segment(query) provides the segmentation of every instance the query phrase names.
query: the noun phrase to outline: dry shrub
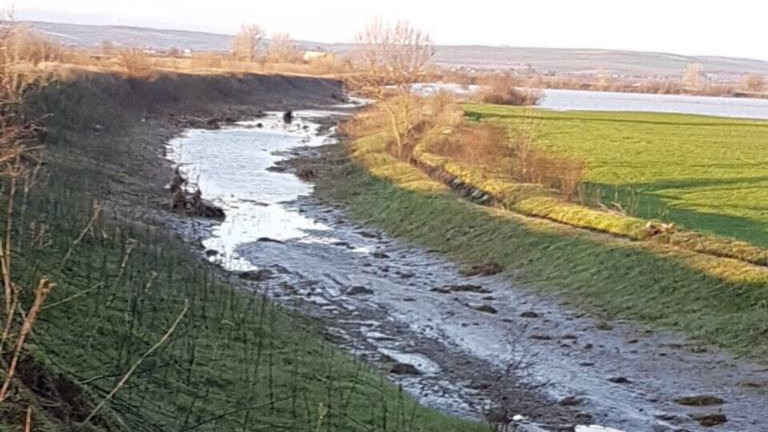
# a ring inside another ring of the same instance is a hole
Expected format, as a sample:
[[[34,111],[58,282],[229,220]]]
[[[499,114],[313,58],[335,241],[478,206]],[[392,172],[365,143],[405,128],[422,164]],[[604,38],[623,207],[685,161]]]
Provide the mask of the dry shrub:
[[[586,165],[584,161],[563,157],[556,156],[535,147],[535,124],[529,123],[511,132],[512,147],[514,152],[514,162],[513,175],[518,182],[541,184],[546,187],[559,190],[566,201],[572,201],[579,190],[579,186],[582,182]]]
[[[281,33],[273,35],[270,41],[268,50],[266,54],[266,60],[268,63],[289,64],[303,63],[303,57],[302,53],[295,45],[290,35]]]
[[[152,64],[148,55],[140,49],[125,49],[120,52],[118,56],[118,63],[124,70],[127,76],[127,77],[137,79],[149,79],[152,75]]]
[[[525,106],[537,104],[541,96],[538,90],[527,88],[521,88],[517,79],[509,75],[494,75],[486,78],[482,89],[478,94],[479,100],[484,103]]]
[[[14,209],[19,192],[27,193],[34,183],[41,164],[41,150],[36,141],[36,122],[25,119],[21,110],[23,100],[29,90],[44,83],[46,76],[37,65],[52,60],[60,52],[25,28],[15,23],[1,23],[0,28],[0,179],[4,217],[3,232],[0,236],[0,278],[3,289],[2,302],[2,337],[0,341],[0,355],[3,359],[4,370],[0,390],[0,405],[13,393],[12,386],[17,367],[27,339],[36,323],[43,304],[55,284],[45,278],[30,284],[18,284],[11,271],[15,225]]]
[[[745,91],[752,92],[760,92],[764,90],[765,86],[765,79],[762,75],[756,74],[748,74],[741,80],[740,84],[740,88]]]
[[[500,169],[514,156],[509,144],[504,129],[496,125],[485,123],[479,124],[463,124],[456,133],[432,145],[430,149],[437,154],[467,163],[482,164],[493,170]]]

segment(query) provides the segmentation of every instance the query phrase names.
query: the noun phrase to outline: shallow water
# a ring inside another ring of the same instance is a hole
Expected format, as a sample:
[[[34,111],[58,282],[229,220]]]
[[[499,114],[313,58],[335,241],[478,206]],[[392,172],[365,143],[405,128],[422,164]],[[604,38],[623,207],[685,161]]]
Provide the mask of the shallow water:
[[[374,362],[400,361],[412,364],[423,372],[418,376],[389,376],[424,404],[463,417],[478,418],[488,400],[475,384],[481,381],[494,386],[494,374],[514,362],[526,366],[518,379],[539,387],[552,400],[574,395],[584,400],[581,409],[593,414],[599,423],[627,431],[675,431],[679,426],[691,431],[703,430],[687,416],[702,410],[681,407],[672,402],[676,397],[700,394],[718,394],[729,402],[713,409],[726,411],[730,420],[725,430],[763,431],[768,412],[768,399],[741,389],[742,382],[768,382],[768,376],[761,367],[737,361],[717,351],[704,351],[676,336],[650,333],[630,325],[616,325],[609,331],[597,329],[594,320],[561,308],[557,303],[514,286],[504,277],[468,278],[459,276],[455,264],[348,220],[344,213],[312,200],[312,186],[287,172],[271,172],[272,165],[299,152],[311,156],[318,146],[330,139],[313,120],[327,112],[299,112],[293,125],[285,126],[276,112],[265,118],[214,131],[190,131],[170,142],[170,156],[202,187],[203,196],[223,207],[228,217],[223,223],[211,225],[201,232],[204,248],[218,252],[212,259],[230,270],[262,268],[273,272],[273,279],[252,286],[287,306],[326,320],[336,343]],[[432,289],[466,282],[483,286],[489,293],[460,293],[442,294]],[[630,377],[630,384],[615,384],[608,379],[616,376]],[[489,305],[498,310],[497,315],[476,310],[478,305]],[[521,312],[536,311],[540,318],[521,319]],[[353,295],[353,287],[365,287],[371,291]],[[610,430],[584,427],[580,431]]]
[[[217,251],[219,259],[231,270],[242,270],[253,269],[253,265],[239,256],[235,250],[240,244],[257,241],[260,237],[281,241],[307,237],[306,230],[325,231],[328,227],[287,208],[282,203],[312,193],[311,185],[301,181],[293,174],[273,172],[268,169],[286,157],[278,154],[299,144],[309,146],[323,145],[328,137],[317,133],[321,126],[308,120],[326,113],[310,111],[302,113],[302,119],[296,121],[289,126],[284,125],[280,114],[272,113],[265,117],[221,130],[189,130],[169,143],[168,157],[181,166],[187,178],[200,187],[205,198],[222,207],[226,215],[225,222],[214,226],[210,237],[202,241],[206,249]]]

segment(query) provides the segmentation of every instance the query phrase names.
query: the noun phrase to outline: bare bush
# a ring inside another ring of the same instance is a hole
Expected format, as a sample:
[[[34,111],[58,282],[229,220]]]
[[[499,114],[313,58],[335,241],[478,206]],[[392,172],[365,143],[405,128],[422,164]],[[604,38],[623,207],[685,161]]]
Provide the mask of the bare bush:
[[[686,89],[693,90],[699,89],[702,84],[702,65],[699,63],[689,63],[686,67],[683,73],[682,81]]]
[[[429,71],[434,50],[431,40],[427,34],[404,21],[388,25],[376,19],[363,29],[356,37],[356,43],[350,57],[354,72],[347,80],[347,85],[354,91],[366,97],[376,100],[387,114],[395,146],[394,151],[398,156],[404,158],[409,157],[410,146],[406,146],[405,138],[410,134],[414,123],[414,98],[410,87]]]
[[[491,170],[502,169],[514,155],[507,139],[506,130],[496,125],[485,123],[480,124],[464,124],[453,134],[438,142],[429,148],[435,153],[444,156],[467,163],[484,165]]]
[[[534,89],[520,88],[519,83],[515,78],[507,74],[503,75],[494,75],[486,78],[482,89],[478,95],[481,102],[494,104],[515,105],[533,105],[537,104],[541,96],[540,92]]]
[[[765,79],[762,75],[756,74],[750,74],[745,76],[742,80],[740,84],[740,89],[751,92],[759,92],[764,90],[765,86]]]
[[[123,68],[126,73],[127,77],[137,79],[149,79],[152,75],[152,64],[148,55],[143,51],[139,49],[124,49],[119,52],[118,59],[119,65]]]
[[[538,184],[550,188],[559,190],[566,201],[572,201],[575,197],[583,180],[586,165],[584,161],[565,157],[555,156],[535,146],[536,133],[536,124],[535,119],[523,123],[510,131],[512,147],[514,154],[514,160],[513,175],[517,181]]]
[[[243,24],[232,42],[232,52],[235,59],[239,61],[252,62],[258,58],[261,42],[264,36],[264,32],[258,25],[252,24]]]
[[[290,35],[285,33],[279,33],[272,36],[266,58],[268,62],[273,63],[285,63],[283,64],[299,63],[303,62],[302,52],[296,47]]]

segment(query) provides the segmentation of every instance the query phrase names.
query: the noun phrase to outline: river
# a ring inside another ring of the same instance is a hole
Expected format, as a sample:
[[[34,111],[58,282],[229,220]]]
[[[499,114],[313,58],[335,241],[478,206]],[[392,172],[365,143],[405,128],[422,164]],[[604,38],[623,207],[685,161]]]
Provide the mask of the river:
[[[230,271],[265,270],[269,280],[252,285],[286,307],[323,319],[337,344],[379,366],[398,361],[416,366],[420,375],[388,375],[423,403],[450,414],[479,419],[498,394],[511,394],[521,423],[527,419],[565,410],[556,402],[570,397],[582,415],[580,431],[603,430],[589,424],[597,423],[628,432],[645,431],[704,430],[689,417],[707,410],[674,404],[675,397],[715,393],[728,401],[718,408],[728,415],[728,430],[760,432],[768,415],[768,401],[764,396],[745,390],[740,383],[766,381],[765,372],[758,366],[743,362],[715,350],[703,350],[677,336],[648,331],[628,323],[617,323],[608,331],[583,314],[565,308],[501,277],[465,277],[446,259],[349,220],[342,211],[312,199],[312,184],[300,180],[280,163],[298,155],[313,157],[334,138],[319,120],[335,113],[303,110],[291,125],[284,125],[278,113],[218,130],[190,130],[168,143],[169,158],[184,169],[188,177],[199,184],[205,196],[221,206],[228,216],[222,223],[191,222],[180,230],[196,230],[209,258]],[[545,430],[562,424],[541,422]],[[510,365],[518,365],[511,377],[506,371]],[[524,430],[543,430],[529,423]],[[618,384],[619,377],[630,377]]]

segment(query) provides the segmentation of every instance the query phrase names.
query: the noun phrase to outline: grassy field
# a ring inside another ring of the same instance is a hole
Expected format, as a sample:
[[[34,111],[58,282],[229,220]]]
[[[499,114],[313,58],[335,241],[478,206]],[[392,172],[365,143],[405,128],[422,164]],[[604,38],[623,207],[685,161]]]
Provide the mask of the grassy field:
[[[593,203],[598,199],[608,205],[617,201],[634,215],[643,218],[659,218],[675,222],[684,228],[733,237],[762,246],[768,245],[768,122],[671,114],[608,112],[558,112],[489,105],[469,105],[464,107],[470,117],[502,123],[514,127],[535,117],[536,144],[556,154],[584,160],[587,164],[586,177],[586,198]]]
[[[227,103],[229,90],[242,85],[242,80],[224,77],[174,82],[183,91],[185,82],[197,85],[203,97],[195,104],[193,93],[176,94],[163,81],[127,83],[118,79],[96,77],[50,89],[33,99],[31,114],[56,110],[48,120],[47,155],[43,183],[21,201],[16,220],[15,270],[17,284],[28,287],[44,274],[58,284],[47,301],[18,370],[16,390],[0,407],[0,431],[23,431],[27,407],[32,407],[32,431],[131,431],[480,431],[488,428],[426,410],[367,365],[343,353],[324,340],[322,326],[285,312],[253,292],[224,284],[215,270],[177,237],[156,222],[160,203],[167,199],[156,194],[164,179],[151,176],[158,163],[158,145],[168,133],[163,113],[182,102],[189,109],[215,110],[215,103]],[[307,80],[288,81],[289,90],[273,89],[279,99],[305,84],[310,98],[312,83]],[[89,227],[94,199],[103,207],[102,217]],[[270,87],[263,92],[252,82],[255,98],[278,85],[280,80],[264,78]],[[153,95],[153,105],[144,95]]]
[[[389,156],[386,133],[367,135],[354,140],[345,151],[351,154],[354,163],[321,179],[317,194],[342,203],[359,219],[426,247],[438,250],[462,263],[472,264],[494,260],[513,273],[515,281],[541,291],[558,293],[566,301],[599,315],[635,319],[684,332],[695,339],[720,345],[737,352],[764,359],[768,349],[768,271],[738,261],[713,257],[670,248],[651,242],[632,242],[539,219],[527,218],[512,212],[476,205],[460,198],[443,185],[412,165]]]

